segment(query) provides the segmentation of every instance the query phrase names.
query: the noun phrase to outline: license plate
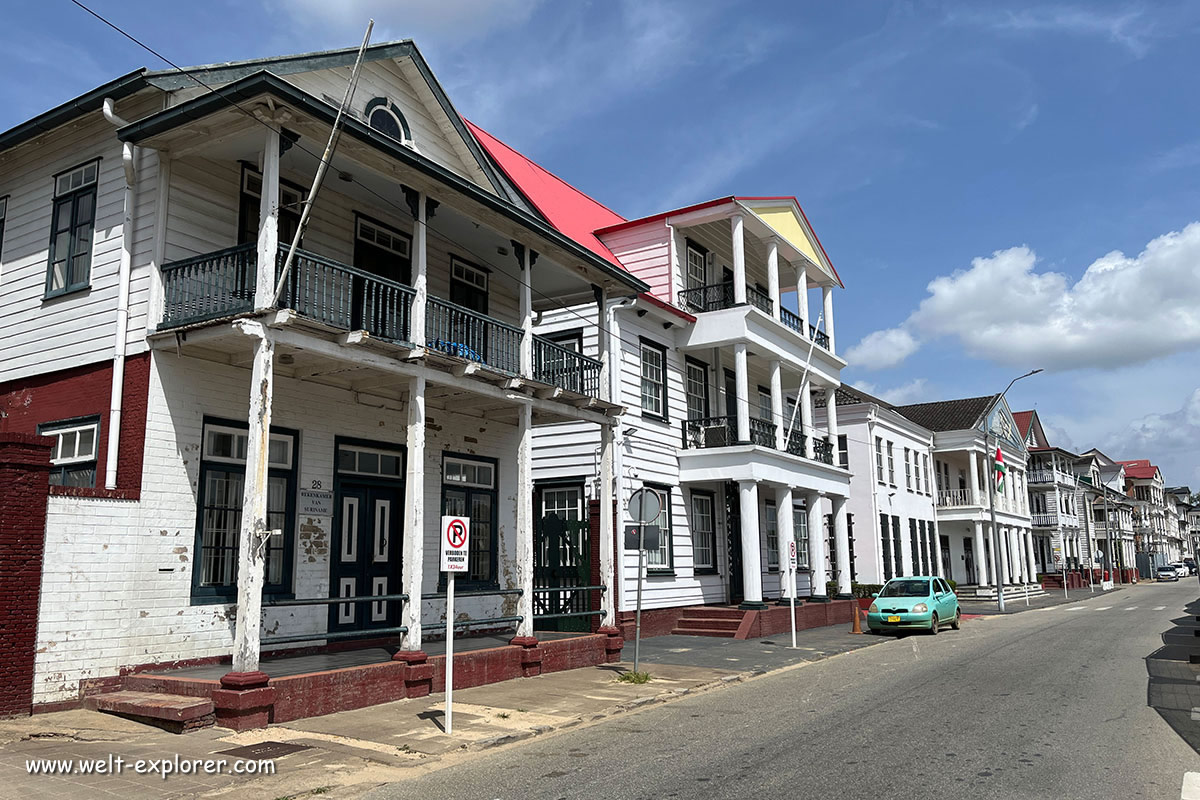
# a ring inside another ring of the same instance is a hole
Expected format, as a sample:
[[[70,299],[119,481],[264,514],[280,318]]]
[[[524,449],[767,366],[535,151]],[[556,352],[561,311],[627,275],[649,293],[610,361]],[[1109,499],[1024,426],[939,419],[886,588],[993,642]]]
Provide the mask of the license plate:
[[[892,615],[888,616],[886,621],[890,623],[897,623],[901,621],[901,617],[898,615]]]

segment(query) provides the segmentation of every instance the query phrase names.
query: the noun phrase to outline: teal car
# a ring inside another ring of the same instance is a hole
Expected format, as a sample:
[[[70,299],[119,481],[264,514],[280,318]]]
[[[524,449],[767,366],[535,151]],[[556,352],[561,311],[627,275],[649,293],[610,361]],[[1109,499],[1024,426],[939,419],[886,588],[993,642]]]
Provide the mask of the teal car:
[[[934,576],[916,576],[890,579],[875,597],[868,610],[868,627],[872,632],[891,633],[900,633],[907,630],[926,630],[935,635],[941,626],[948,625],[957,630],[960,626],[961,612],[956,595],[942,578]]]

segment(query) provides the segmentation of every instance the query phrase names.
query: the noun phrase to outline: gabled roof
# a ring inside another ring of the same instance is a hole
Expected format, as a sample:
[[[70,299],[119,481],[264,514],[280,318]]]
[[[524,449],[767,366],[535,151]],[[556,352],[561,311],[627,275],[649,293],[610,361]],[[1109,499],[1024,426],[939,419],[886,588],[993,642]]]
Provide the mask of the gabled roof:
[[[1146,459],[1117,461],[1117,463],[1125,467],[1126,477],[1136,479],[1154,479],[1158,473],[1158,468]]]
[[[989,395],[978,397],[907,405],[892,407],[896,411],[910,420],[934,432],[973,429],[978,428],[988,412],[995,403],[999,395]]]
[[[624,269],[612,252],[593,233],[600,228],[624,221],[622,217],[471,122],[466,120],[467,126],[482,146],[514,185],[550,224],[601,257]]]
[[[895,406],[860,389],[845,385],[840,385],[835,391],[836,405],[843,406],[862,404],[872,404],[890,410],[894,410]],[[815,401],[823,404],[827,389],[821,388],[813,391]]]
[[[1018,427],[1023,438],[1027,438],[1029,433],[1029,427],[1034,415],[1034,411],[1013,412],[1013,417]]]

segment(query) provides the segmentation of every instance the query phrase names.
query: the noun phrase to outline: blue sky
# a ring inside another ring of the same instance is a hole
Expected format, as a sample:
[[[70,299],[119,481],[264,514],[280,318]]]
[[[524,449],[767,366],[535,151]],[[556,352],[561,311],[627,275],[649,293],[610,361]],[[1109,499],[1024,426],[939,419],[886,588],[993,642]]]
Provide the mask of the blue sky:
[[[94,0],[93,6],[181,64],[193,64],[354,45],[371,15],[377,22],[375,39],[414,37],[462,113],[628,217],[728,194],[796,194],[847,284],[837,303],[838,346],[854,358],[843,377],[901,403],[992,393],[1031,367],[1047,371],[1014,387],[1013,408],[1035,407],[1061,445],[1082,449],[1099,446],[1118,458],[1149,457],[1163,467],[1167,481],[1200,487],[1200,224],[1200,121],[1193,76],[1200,74],[1200,5],[1190,2],[1051,4],[712,2],[554,2],[550,0],[246,0],[180,4]],[[0,85],[0,128],[4,128],[132,68],[163,65],[64,0],[8,8],[0,39],[5,64],[23,78]]]

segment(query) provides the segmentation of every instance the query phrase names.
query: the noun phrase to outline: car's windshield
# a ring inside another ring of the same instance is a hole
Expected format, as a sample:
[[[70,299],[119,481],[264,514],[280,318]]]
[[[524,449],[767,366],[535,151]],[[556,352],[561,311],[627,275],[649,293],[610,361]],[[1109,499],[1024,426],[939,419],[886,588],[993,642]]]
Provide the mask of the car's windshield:
[[[880,594],[881,597],[924,597],[929,595],[929,580],[894,580],[887,583]]]

